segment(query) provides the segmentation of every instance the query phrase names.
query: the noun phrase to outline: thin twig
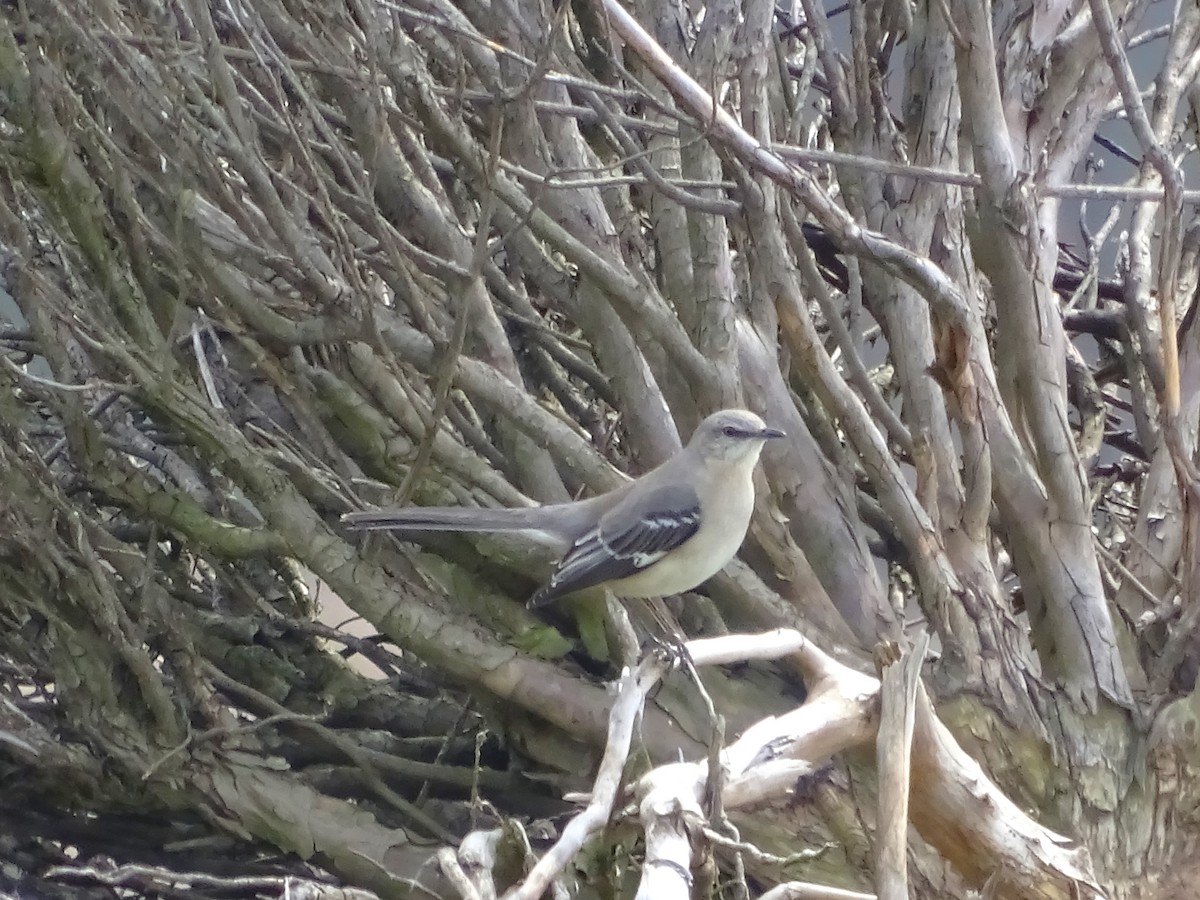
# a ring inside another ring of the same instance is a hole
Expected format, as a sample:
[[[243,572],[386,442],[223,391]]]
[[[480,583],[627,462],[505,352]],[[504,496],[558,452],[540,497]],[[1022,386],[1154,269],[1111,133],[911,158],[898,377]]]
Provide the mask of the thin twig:
[[[630,746],[634,727],[648,693],[667,670],[666,659],[656,652],[646,656],[635,670],[626,670],[618,685],[618,695],[610,714],[608,736],[605,750],[595,782],[592,799],[584,810],[565,827],[559,840],[532,869],[521,884],[506,893],[503,900],[536,900],[576,855],[586,840],[606,823],[612,811]]]

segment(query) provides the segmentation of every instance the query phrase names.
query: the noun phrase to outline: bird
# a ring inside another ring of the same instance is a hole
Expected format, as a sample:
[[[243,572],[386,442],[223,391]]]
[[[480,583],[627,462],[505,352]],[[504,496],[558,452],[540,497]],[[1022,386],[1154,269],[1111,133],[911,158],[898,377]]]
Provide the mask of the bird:
[[[530,598],[529,607],[536,608],[583,589],[604,585],[616,595],[628,598],[665,597],[693,590],[721,570],[737,554],[749,526],[755,499],[753,473],[766,442],[787,436],[747,409],[725,409],[705,417],[684,447],[652,471],[608,493],[580,501],[526,508],[418,507],[347,513],[340,519],[347,529],[359,531],[447,532],[541,532],[562,554],[551,576]]]

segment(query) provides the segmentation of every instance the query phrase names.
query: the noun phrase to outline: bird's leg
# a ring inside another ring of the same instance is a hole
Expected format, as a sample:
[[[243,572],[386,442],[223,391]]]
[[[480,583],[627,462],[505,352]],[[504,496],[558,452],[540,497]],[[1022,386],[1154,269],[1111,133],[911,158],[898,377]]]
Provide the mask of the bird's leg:
[[[651,599],[641,598],[631,602],[627,610],[637,621],[639,628],[646,635],[636,650],[639,659],[648,654],[660,654],[668,666],[668,671],[673,671],[682,667],[685,661],[690,659],[683,632],[660,600],[656,603]],[[665,676],[657,684],[647,698],[647,702],[654,700],[667,683]]]
[[[645,615],[640,617],[647,632],[646,644],[662,646],[673,659],[672,668],[678,668],[685,660],[690,662],[690,655],[686,645],[688,638],[662,598],[642,598],[640,605]]]
[[[690,653],[685,642],[674,637],[660,634],[649,634],[642,645],[643,653],[660,653],[668,662],[670,671],[681,669],[690,669],[692,665]]]

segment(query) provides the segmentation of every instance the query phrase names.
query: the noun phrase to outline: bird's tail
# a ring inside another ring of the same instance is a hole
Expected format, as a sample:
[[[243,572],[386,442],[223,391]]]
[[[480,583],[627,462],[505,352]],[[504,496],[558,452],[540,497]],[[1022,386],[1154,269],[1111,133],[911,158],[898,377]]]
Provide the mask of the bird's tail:
[[[387,530],[432,532],[443,531],[482,532],[498,532],[542,530],[546,522],[548,507],[518,508],[409,507],[398,509],[348,513],[342,516],[341,523],[350,530],[373,531]]]

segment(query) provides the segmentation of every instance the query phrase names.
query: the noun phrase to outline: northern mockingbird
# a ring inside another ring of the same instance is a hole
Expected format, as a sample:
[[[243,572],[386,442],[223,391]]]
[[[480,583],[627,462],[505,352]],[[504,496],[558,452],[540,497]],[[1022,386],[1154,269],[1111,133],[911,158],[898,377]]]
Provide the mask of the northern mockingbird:
[[[450,531],[471,532],[533,531],[544,533],[564,553],[549,581],[535,592],[528,605],[542,606],[572,592],[604,584],[619,596],[634,598],[663,597],[691,590],[718,572],[735,556],[747,531],[754,504],[753,472],[766,440],[785,436],[750,411],[731,409],[712,414],[701,423],[686,446],[666,462],[640,478],[602,496],[569,503],[517,509],[422,507],[345,514],[341,522],[354,530]]]

